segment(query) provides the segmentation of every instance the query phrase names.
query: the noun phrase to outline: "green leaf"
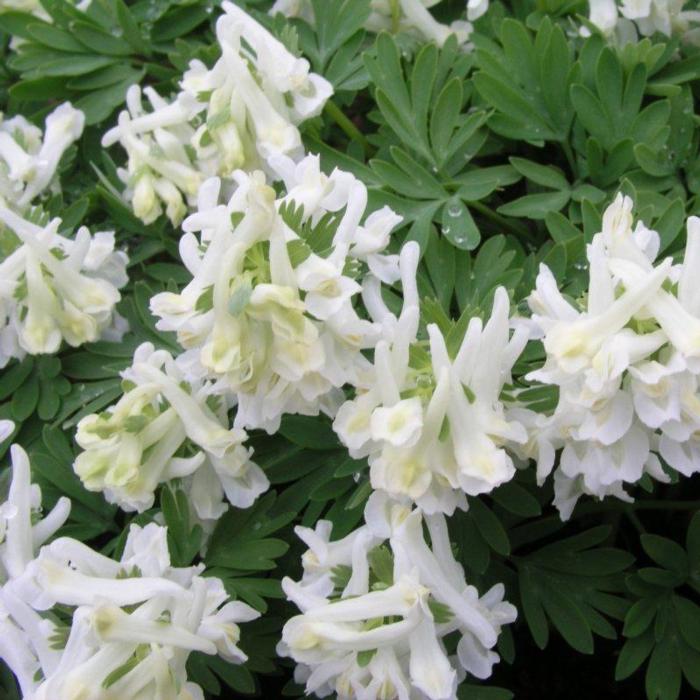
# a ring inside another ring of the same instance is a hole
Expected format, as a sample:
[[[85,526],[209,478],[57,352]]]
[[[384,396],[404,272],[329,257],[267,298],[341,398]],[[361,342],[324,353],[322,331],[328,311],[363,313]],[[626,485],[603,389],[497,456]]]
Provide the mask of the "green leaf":
[[[13,394],[11,402],[11,416],[16,422],[21,422],[29,418],[36,409],[39,398],[39,391],[40,387],[38,377],[32,373],[22,385],[22,389]]]
[[[555,627],[571,647],[583,654],[593,653],[594,646],[592,634],[589,626],[579,607],[571,600],[569,596],[555,587],[548,587],[546,593],[541,599],[544,608]]]
[[[607,116],[598,98],[586,86],[579,84],[571,86],[570,97],[576,111],[577,117],[587,131],[598,139],[607,148],[614,146],[615,136]]]
[[[131,12],[124,2],[124,0],[112,0],[113,4],[116,9],[116,14],[119,24],[122,29],[124,38],[133,48],[137,52],[145,54],[146,56],[150,56],[150,47],[141,34],[140,30]]]
[[[72,34],[80,43],[98,54],[103,54],[117,56],[128,56],[133,52],[133,48],[128,42],[121,39],[86,22],[74,22],[72,25]]]
[[[647,554],[654,562],[667,569],[681,575],[686,576],[688,572],[688,563],[685,550],[677,543],[669,539],[655,535],[644,533],[640,537],[641,544]]]
[[[551,140],[556,140],[557,136],[540,114],[522,95],[507,84],[483,72],[479,72],[473,77],[477,89],[484,99],[508,117],[508,121],[492,118],[489,123],[496,132],[511,138],[522,138],[530,140],[546,139]]]
[[[529,493],[526,489],[513,481],[504,484],[493,491],[491,495],[494,501],[500,506],[512,513],[525,517],[536,517],[541,514],[541,508],[539,503],[536,498]]]
[[[677,595],[673,595],[672,600],[674,607],[678,626],[685,641],[697,651],[700,652],[700,607],[694,602],[687,598]]]
[[[539,593],[535,586],[537,586],[527,567],[521,567],[519,573],[519,590],[524,616],[536,645],[542,650],[547,646],[549,637],[549,630],[547,620],[542,606],[539,600]]]
[[[444,204],[441,219],[441,233],[456,247],[463,250],[474,250],[480,242],[481,235],[467,206],[457,197],[452,197]]]
[[[69,33],[58,28],[42,22],[28,24],[26,28],[29,37],[50,48],[71,53],[86,51],[85,47]],[[6,15],[3,15],[3,25],[6,20]]]
[[[656,599],[650,598],[642,598],[632,605],[625,618],[623,633],[627,637],[633,638],[641,635],[648,629],[656,615],[659,603]]]
[[[686,216],[684,202],[679,198],[675,198],[668,206],[662,215],[654,224],[654,229],[659,233],[660,239],[660,254],[665,253],[683,231]]]
[[[297,415],[284,415],[279,432],[291,442],[303,448],[315,450],[325,450],[339,448],[340,444],[329,422],[319,417],[312,417]]]
[[[210,16],[207,7],[194,5],[190,5],[173,9],[161,18],[154,24],[151,32],[151,36],[160,42],[170,41],[176,38],[186,35],[203,23],[208,20]]]
[[[526,195],[501,206],[496,211],[507,216],[516,217],[524,217],[534,219],[545,219],[548,214],[553,211],[559,211],[567,204],[570,198],[570,193],[568,190]]]
[[[457,77],[446,83],[438,95],[430,119],[430,140],[432,148],[437,157],[438,162],[443,163],[450,153],[450,144],[454,131],[457,126],[463,97],[462,83]]]
[[[517,171],[531,181],[543,186],[556,190],[569,190],[569,184],[561,170],[553,166],[541,165],[533,161],[521,158],[511,157],[509,161]]]
[[[615,680],[618,681],[626,679],[636,671],[648,657],[654,647],[655,641],[652,632],[647,633],[627,640],[621,649],[615,669]]]
[[[648,700],[675,700],[679,697],[681,684],[681,669],[679,660],[670,641],[664,639],[654,647],[647,669],[645,684]]]
[[[507,533],[497,516],[485,505],[481,499],[476,498],[469,501],[470,511],[479,532],[492,549],[503,556],[507,556],[510,552],[510,545]]]

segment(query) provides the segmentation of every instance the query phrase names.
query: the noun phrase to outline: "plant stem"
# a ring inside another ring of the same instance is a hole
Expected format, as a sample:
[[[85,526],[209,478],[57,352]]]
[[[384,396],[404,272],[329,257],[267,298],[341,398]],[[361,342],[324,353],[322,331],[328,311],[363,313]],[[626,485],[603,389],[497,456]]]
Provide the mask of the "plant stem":
[[[641,521],[635,512],[633,508],[626,506],[623,511],[625,515],[635,528],[639,534],[644,534],[646,531]]]
[[[572,179],[576,179],[577,175],[577,171],[575,158],[570,144],[567,139],[561,142],[568,163],[572,174]]]
[[[467,205],[495,223],[507,231],[520,238],[524,236],[528,238],[532,238],[529,230],[525,227],[521,227],[512,222],[507,218],[497,213],[487,206],[478,201],[468,201]]]
[[[368,154],[370,150],[370,145],[365,137],[354,124],[333,101],[328,100],[325,105],[324,110],[351,140],[355,140],[360,143],[365,153]]]

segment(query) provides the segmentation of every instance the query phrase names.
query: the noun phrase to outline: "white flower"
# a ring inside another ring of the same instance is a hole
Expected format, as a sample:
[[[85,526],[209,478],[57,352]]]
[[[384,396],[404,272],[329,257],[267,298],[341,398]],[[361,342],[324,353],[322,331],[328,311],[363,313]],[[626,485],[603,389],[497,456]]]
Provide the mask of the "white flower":
[[[14,432],[15,428],[15,424],[13,421],[5,419],[0,419],[0,442],[4,441]]]
[[[153,504],[155,490],[160,483],[175,478],[186,478],[192,505],[197,516],[203,520],[217,519],[227,508],[223,498],[240,507],[248,507],[269,485],[260,468],[250,461],[251,451],[242,446],[246,436],[242,430],[228,428],[225,407],[219,398],[211,396],[209,386],[200,382],[187,383],[170,355],[163,350],[155,351],[152,345],[144,343],[136,350],[132,366],[123,372],[125,392],[119,402],[102,414],[85,416],[78,425],[76,440],[84,450],[75,460],[74,469],[88,489],[104,491],[106,498],[125,509],[143,511]],[[182,451],[186,444],[192,446],[187,457]]]
[[[43,136],[41,130],[27,122],[22,116],[17,116],[5,121],[0,117],[0,204],[11,207],[23,213],[33,201],[53,184],[55,173],[60,160],[67,148],[79,138],[82,132],[85,118],[83,112],[72,107],[71,103],[63,103],[47,116]]]
[[[306,685],[306,692],[324,696],[334,692],[341,698],[359,697],[373,700],[395,698],[428,698],[432,700],[451,700],[456,697],[457,680],[467,673],[486,679],[499,657],[492,651],[502,625],[514,621],[516,613],[512,605],[502,602],[504,588],[499,584],[480,599],[477,590],[466,583],[463,570],[453,556],[443,515],[426,517],[376,493],[367,504],[365,525],[338,542],[329,542],[330,523],[319,521],[315,532],[303,529],[298,532],[312,548],[303,557],[304,576],[298,584],[285,577],[282,588],[303,613],[287,621],[278,653],[292,657],[299,664],[295,677]],[[448,658],[442,639],[455,631],[460,637],[456,659]],[[424,521],[430,531],[431,545],[426,544],[423,533]]]
[[[28,561],[22,575],[0,588],[0,628],[13,644],[0,643],[0,655],[17,675],[25,696],[43,700],[71,697],[144,700],[155,697],[182,700],[203,699],[202,689],[187,680],[186,664],[190,651],[219,655],[230,663],[242,663],[247,658],[238,646],[240,633],[238,623],[258,618],[258,613],[243,603],[230,601],[220,578],[200,576],[203,567],[171,568],[165,529],[153,523],[143,528],[132,524],[120,562],[111,560],[72,538],[60,538],[43,547],[36,559]],[[36,611],[52,609],[54,605],[61,605],[63,613],[74,607],[67,636],[56,624],[40,617]]]
[[[60,497],[53,509],[42,519],[32,522],[34,514],[40,511],[41,503],[41,492],[38,486],[31,484],[29,459],[23,448],[17,444],[11,446],[12,468],[12,479],[7,500],[0,507],[0,583],[17,578],[23,574],[29,562],[33,560],[39,547],[52,537],[65,522],[70,512],[70,500],[64,497]]]
[[[543,367],[529,374],[528,378],[559,386],[559,402],[552,415],[533,417],[524,412],[519,416],[530,428],[530,440],[521,449],[521,455],[538,459],[538,479],[541,483],[554,467],[554,451],[562,449],[559,467],[555,473],[555,502],[564,518],[569,516],[579,496],[585,493],[600,498],[611,495],[628,500],[624,487],[637,482],[645,473],[664,482],[669,478],[660,466],[659,455],[674,469],[688,476],[700,469],[697,459],[695,433],[700,427],[698,384],[700,345],[700,311],[696,268],[700,254],[700,226],[693,216],[688,222],[688,237],[683,265],[672,265],[670,259],[653,266],[659,250],[659,235],[640,222],[633,228],[632,201],[620,194],[604,213],[602,230],[589,245],[590,280],[585,307],[579,311],[562,297],[548,268],[542,267],[530,303],[538,336],[543,336],[547,358]]]
[[[484,327],[478,318],[472,319],[458,350],[450,357],[445,339],[437,326],[428,325],[430,355],[417,345],[418,315],[415,281],[418,252],[416,244],[408,243],[401,252],[401,272],[404,294],[404,308],[398,319],[384,307],[377,285],[366,286],[363,297],[370,313],[385,329],[385,339],[377,344],[374,359],[374,376],[368,390],[362,390],[338,411],[333,428],[354,457],[369,456],[372,485],[397,497],[409,497],[426,511],[451,513],[457,506],[466,507],[465,494],[474,495],[489,491],[513,477],[515,471],[512,461],[504,448],[511,443],[523,443],[528,440],[524,428],[506,415],[500,395],[512,367],[527,341],[527,331],[517,330],[510,338],[508,297],[504,289],[497,290],[491,318]],[[417,349],[411,360],[410,345]]]
[[[216,33],[223,54],[210,70],[200,60],[193,60],[182,78],[180,92],[172,99],[164,99],[151,88],[143,89],[151,108],[144,107],[139,86],[133,85],[127,92],[127,109],[119,115],[118,124],[104,135],[102,142],[105,147],[119,141],[129,156],[127,169],[118,171],[126,186],[125,197],[131,201],[135,214],[147,224],[153,221],[164,211],[173,224],[178,225],[198,201],[198,193],[206,178],[219,175],[230,186],[233,172],[239,168],[248,171],[263,167],[271,172],[269,161],[281,156],[301,157],[303,151],[298,124],[319,113],[332,92],[331,83],[309,71],[309,61],[295,57],[261,25],[234,4],[223,3],[224,14],[218,19]]]
[[[347,383],[357,386],[368,380],[369,364],[361,351],[373,347],[381,333],[378,325],[361,318],[354,306],[366,282],[373,277],[373,266],[389,272],[396,265],[391,256],[383,255],[391,227],[400,220],[387,209],[382,214],[386,222],[381,237],[368,244],[362,222],[367,201],[367,188],[350,174],[335,170],[328,177],[320,171],[318,156],[307,156],[299,164],[279,155],[271,162],[288,191],[277,199],[260,171],[249,176],[241,171],[233,173],[236,186],[226,206],[218,203],[222,182],[209,179],[200,192],[198,211],[186,219],[179,252],[194,278],[179,294],[163,293],[152,298],[151,309],[159,319],[157,328],[176,331],[180,344],[188,351],[181,362],[193,376],[214,380],[216,391],[232,398],[238,403],[235,426],[275,431],[284,413],[335,415],[343,397],[340,390]]]
[[[118,288],[125,285],[127,256],[122,252],[114,250],[114,235],[110,232],[99,232],[93,238],[85,227],[80,228],[73,241],[57,233],[62,220],[56,218],[43,227],[30,222],[8,209],[0,206],[0,221],[15,237],[16,247],[0,264],[0,274],[3,280],[0,296],[5,312],[5,333],[16,339],[7,355],[0,354],[0,362],[4,365],[11,356],[22,358],[25,353],[40,354],[57,352],[63,340],[73,347],[97,340],[118,321],[115,306],[120,299]]]

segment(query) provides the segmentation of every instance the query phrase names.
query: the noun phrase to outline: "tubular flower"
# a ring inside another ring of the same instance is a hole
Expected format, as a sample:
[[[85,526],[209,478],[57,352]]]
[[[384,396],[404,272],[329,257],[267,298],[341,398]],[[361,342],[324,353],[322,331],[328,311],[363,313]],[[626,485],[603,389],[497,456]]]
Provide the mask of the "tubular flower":
[[[341,386],[365,382],[369,364],[361,351],[374,345],[380,328],[358,316],[352,303],[361,290],[361,277],[392,280],[398,275],[396,257],[383,255],[391,230],[401,218],[386,208],[371,215],[361,224],[367,197],[366,188],[350,174],[335,170],[329,177],[321,173],[317,156],[308,156],[297,165],[285,157],[273,161],[286,185],[286,194],[276,200],[262,173],[235,172],[236,189],[226,205],[218,204],[221,184],[216,178],[205,183],[200,193],[198,211],[184,222],[185,233],[180,244],[181,257],[194,278],[179,294],[163,293],[152,298],[151,309],[160,319],[157,328],[176,331],[180,343],[186,350],[180,361],[195,376],[214,380],[214,391],[233,397],[238,405],[235,426],[276,431],[283,413],[315,415],[322,411],[333,416],[342,399]]]
[[[424,516],[419,509],[413,511],[377,493],[370,498],[365,513],[366,524],[339,542],[328,542],[330,523],[321,520],[314,531],[298,527],[298,534],[312,547],[303,557],[304,575],[299,583],[285,577],[282,585],[287,596],[302,612],[286,622],[278,652],[297,661],[296,680],[306,685],[306,692],[323,697],[335,691],[339,698],[451,700],[456,697],[457,684],[467,673],[481,679],[489,677],[499,656],[493,651],[502,625],[515,621],[516,608],[503,601],[504,586],[498,584],[480,598],[477,590],[466,583],[463,570],[453,556],[443,515]],[[442,639],[455,632],[459,639],[456,658],[448,657]],[[425,523],[430,533],[431,545],[427,544],[422,530]]]
[[[12,445],[11,450],[12,461],[10,486],[6,501],[0,505],[0,656],[15,673],[24,697],[30,697],[35,675],[42,665],[52,663],[56,654],[51,650],[47,640],[55,631],[55,623],[42,619],[37,612],[19,598],[18,594],[24,589],[21,580],[42,545],[53,536],[68,518],[71,505],[70,500],[62,496],[53,508],[42,520],[39,516],[41,511],[41,492],[38,486],[31,483],[29,462],[26,452],[18,445]]]
[[[371,387],[343,405],[336,416],[333,427],[354,458],[368,456],[372,486],[396,497],[412,499],[426,512],[452,513],[457,506],[466,508],[465,496],[486,493],[513,477],[515,469],[505,447],[511,443],[523,443],[528,440],[523,426],[508,416],[500,397],[503,386],[508,382],[511,369],[528,339],[524,328],[510,336],[508,296],[504,289],[497,290],[491,317],[484,326],[479,318],[472,318],[459,346],[447,341],[436,325],[428,325],[430,355],[416,339],[418,330],[418,297],[415,283],[418,249],[414,242],[404,245],[401,255],[404,307],[398,319],[383,305],[377,285],[365,287],[365,301],[372,316],[384,327],[385,336],[376,346]]]
[[[2,327],[0,331],[0,366],[4,366],[11,357],[21,358],[26,354],[56,353],[63,341],[74,347],[115,333],[123,322],[114,310],[121,297],[118,289],[126,284],[126,253],[114,250],[114,232],[97,232],[92,236],[86,227],[81,227],[72,241],[57,232],[62,221],[57,218],[42,226],[23,218],[9,209],[0,206],[0,234],[8,252],[0,264],[0,307],[2,311]]]
[[[47,116],[43,134],[39,128],[29,123],[23,116],[19,115],[6,120],[0,114],[0,205],[9,207],[23,213],[35,199],[49,188],[56,189],[55,175],[60,159],[69,146],[77,140],[82,133],[85,119],[83,112],[72,107],[71,103],[63,103]]]
[[[144,107],[139,86],[132,86],[127,93],[127,110],[119,115],[118,124],[104,135],[102,144],[109,146],[119,141],[129,156],[127,168],[118,172],[126,187],[125,196],[131,201],[135,214],[147,224],[153,221],[164,211],[173,224],[178,225],[197,200],[197,194],[205,178],[219,176],[228,180],[234,170],[268,169],[269,159],[282,155],[301,157],[303,150],[297,125],[319,113],[333,90],[329,82],[310,71],[308,61],[294,56],[265,29],[237,6],[224,2],[224,13],[217,22],[216,34],[223,55],[210,70],[199,60],[192,61],[181,82],[181,91],[169,102],[150,88],[143,89],[151,108]]]
[[[106,498],[126,510],[144,511],[153,505],[155,490],[159,484],[174,478],[184,478],[194,511],[201,520],[214,520],[228,508],[224,500],[239,507],[248,507],[270,485],[260,468],[249,460],[252,452],[244,447],[245,431],[229,428],[226,408],[220,398],[211,396],[211,388],[207,383],[185,381],[176,363],[165,350],[155,350],[150,343],[144,343],[135,351],[133,365],[122,373],[124,392],[122,398],[105,412],[84,417],[78,425],[76,440],[84,451],[75,459],[74,470],[88,490],[104,492]]]
[[[659,248],[659,235],[639,222],[633,230],[632,201],[620,194],[604,213],[602,231],[594,236],[587,253],[590,266],[590,281],[586,304],[577,310],[559,293],[551,271],[542,265],[530,303],[537,332],[542,335],[547,358],[544,366],[527,377],[559,388],[559,403],[549,416],[520,416],[533,432],[524,453],[538,459],[538,477],[541,482],[553,470],[555,450],[563,449],[555,480],[555,500],[564,518],[569,516],[580,494],[628,498],[623,485],[637,482],[646,472],[663,481],[668,479],[659,462],[658,454],[673,468],[686,475],[698,471],[696,431],[700,428],[696,408],[700,367],[700,299],[693,270],[700,257],[700,220],[691,216],[684,262],[675,266],[670,259],[654,265]]]
[[[73,538],[58,538],[26,561],[21,575],[0,588],[0,625],[3,640],[12,639],[12,644],[0,642],[0,654],[16,675],[25,698],[48,700],[55,698],[78,698],[144,700],[157,697],[184,700],[204,698],[200,688],[187,680],[185,665],[191,651],[218,655],[232,663],[243,663],[247,658],[238,646],[240,631],[238,623],[255,619],[259,614],[244,603],[230,601],[219,578],[200,576],[204,567],[174,568],[170,565],[165,528],[152,523],[143,528],[131,525],[120,562],[114,561]],[[54,606],[60,606],[60,616],[73,615],[66,625],[58,625]],[[46,526],[36,546],[50,533]],[[34,527],[41,528],[53,515]]]

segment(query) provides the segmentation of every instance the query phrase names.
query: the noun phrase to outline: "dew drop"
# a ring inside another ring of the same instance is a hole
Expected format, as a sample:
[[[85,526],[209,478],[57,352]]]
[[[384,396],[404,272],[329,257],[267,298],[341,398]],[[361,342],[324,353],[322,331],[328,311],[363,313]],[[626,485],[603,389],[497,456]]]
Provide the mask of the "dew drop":
[[[460,235],[454,237],[454,242],[458,245],[464,245],[467,241],[466,237],[462,235]]]
[[[360,472],[355,472],[353,475],[353,479],[355,483],[358,483],[360,480],[361,476]]]
[[[442,229],[443,234],[447,235],[450,233],[451,229],[449,226],[443,226]]]
[[[575,269],[580,271],[584,271],[588,269],[588,263],[578,262],[573,265]]]
[[[456,203],[449,206],[447,210],[448,215],[455,218],[460,216],[462,212],[462,208],[460,204]]]

